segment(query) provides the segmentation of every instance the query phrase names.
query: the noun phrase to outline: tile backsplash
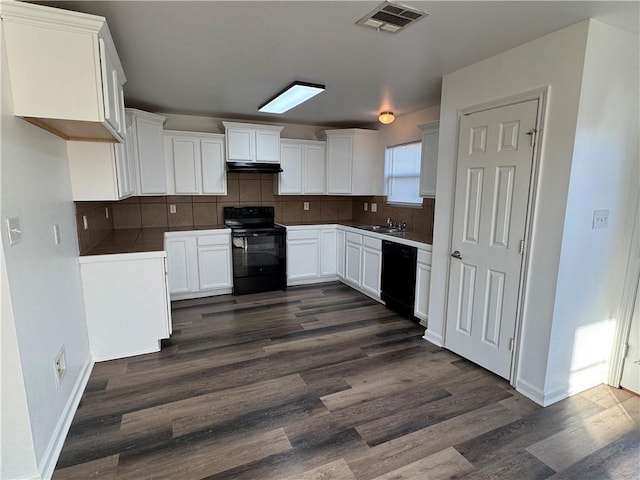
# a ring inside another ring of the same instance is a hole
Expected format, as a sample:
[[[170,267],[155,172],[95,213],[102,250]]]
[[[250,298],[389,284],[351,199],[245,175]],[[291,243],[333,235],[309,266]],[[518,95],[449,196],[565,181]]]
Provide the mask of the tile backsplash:
[[[133,197],[117,202],[76,202],[78,233],[81,254],[86,253],[115,229],[162,227],[203,227],[223,224],[223,210],[225,206],[251,205],[274,206],[276,222],[332,222],[353,220],[364,223],[379,224],[384,223],[388,217],[400,222],[405,221],[409,230],[413,230],[428,234],[429,240],[432,236],[434,199],[425,199],[422,208],[405,208],[386,206],[383,197],[319,196],[280,196],[274,194],[274,178],[272,174],[247,173],[229,173],[227,179],[227,196],[155,196]],[[364,202],[377,203],[378,213],[365,212],[363,208]],[[82,215],[87,215],[89,229],[84,231]],[[309,203],[309,210],[304,210],[304,202]]]

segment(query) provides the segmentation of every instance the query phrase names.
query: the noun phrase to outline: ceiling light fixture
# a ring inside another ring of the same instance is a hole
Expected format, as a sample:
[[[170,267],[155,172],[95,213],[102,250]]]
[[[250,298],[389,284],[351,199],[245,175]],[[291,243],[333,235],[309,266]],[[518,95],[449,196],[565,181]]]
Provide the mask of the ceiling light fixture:
[[[326,86],[322,85],[296,81],[287,87],[259,108],[258,111],[265,113],[281,114],[297,106],[324,91]]]
[[[395,119],[394,113],[389,111],[385,111],[380,113],[379,117],[379,121],[383,124],[388,124],[392,123]]]

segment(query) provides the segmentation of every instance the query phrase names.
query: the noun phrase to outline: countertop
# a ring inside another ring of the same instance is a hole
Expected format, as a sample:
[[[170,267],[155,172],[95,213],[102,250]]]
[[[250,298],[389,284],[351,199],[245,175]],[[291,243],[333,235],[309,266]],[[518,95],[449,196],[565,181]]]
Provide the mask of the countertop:
[[[227,228],[223,225],[203,225],[205,226],[143,228],[135,229],[116,229],[101,241],[97,245],[82,256],[114,254],[145,252],[160,251],[164,251],[164,234],[167,232],[200,230],[213,230]]]
[[[206,225],[194,227],[169,227],[126,229],[116,229],[90,250],[81,256],[164,251],[164,234],[167,232],[212,230],[225,229],[225,225],[219,224],[217,225]],[[426,234],[410,231],[400,233],[388,234],[375,233],[375,236],[387,237],[391,240],[406,240],[410,243],[415,242],[431,246]],[[322,222],[293,222],[289,223],[277,222],[285,227],[304,226],[339,225],[356,228],[365,224],[350,221]],[[365,232],[370,234],[375,232]]]

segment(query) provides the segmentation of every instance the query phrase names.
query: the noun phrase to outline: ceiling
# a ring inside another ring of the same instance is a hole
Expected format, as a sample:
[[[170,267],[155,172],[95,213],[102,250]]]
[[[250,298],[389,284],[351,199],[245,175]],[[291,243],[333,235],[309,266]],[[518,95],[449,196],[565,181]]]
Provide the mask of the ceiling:
[[[381,4],[377,1],[230,1],[87,1],[37,2],[106,17],[127,76],[125,102],[127,106],[159,112],[212,116],[251,120],[335,126],[358,126],[373,123],[381,110],[391,110],[400,115],[439,104],[442,76],[448,73],[590,17],[638,33],[639,2],[581,1],[499,1],[495,2],[465,1],[432,2],[405,0],[405,4],[430,12],[430,16],[395,35],[355,25],[356,21]],[[327,90],[306,103],[282,115],[259,114],[257,108],[294,80],[325,84]]]

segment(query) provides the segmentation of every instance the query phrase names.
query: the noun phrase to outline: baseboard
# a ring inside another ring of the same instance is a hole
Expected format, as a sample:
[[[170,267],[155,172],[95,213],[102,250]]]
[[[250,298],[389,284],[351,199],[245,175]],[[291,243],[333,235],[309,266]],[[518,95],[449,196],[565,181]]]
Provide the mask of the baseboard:
[[[291,280],[287,282],[287,287],[292,286],[290,287],[296,286],[316,284],[332,282],[340,280],[338,276],[334,275],[332,276],[316,277],[305,279]]]
[[[50,479],[52,476],[66,437],[79,404],[91,374],[94,362],[89,358],[83,368],[76,382],[61,416],[57,424],[51,439],[41,459],[38,463],[38,469],[41,474],[41,479]]]
[[[198,292],[177,293],[170,294],[170,300],[172,301],[193,299],[206,297],[213,296],[223,295],[232,293],[232,288],[220,288],[222,289],[209,290]]]
[[[109,355],[103,356],[92,355],[94,364],[96,362],[108,361],[118,359],[125,358],[157,352],[161,350],[161,342],[162,341],[158,340],[156,345],[154,342],[154,346],[146,348],[142,348],[138,350],[127,352],[115,352]]]
[[[515,387],[517,391],[526,397],[538,404],[544,407],[545,396],[544,392],[530,383],[522,379],[517,379]]]
[[[424,339],[437,346],[442,347],[444,346],[444,340],[442,336],[431,331],[432,330],[427,329],[424,334],[423,339]]]

